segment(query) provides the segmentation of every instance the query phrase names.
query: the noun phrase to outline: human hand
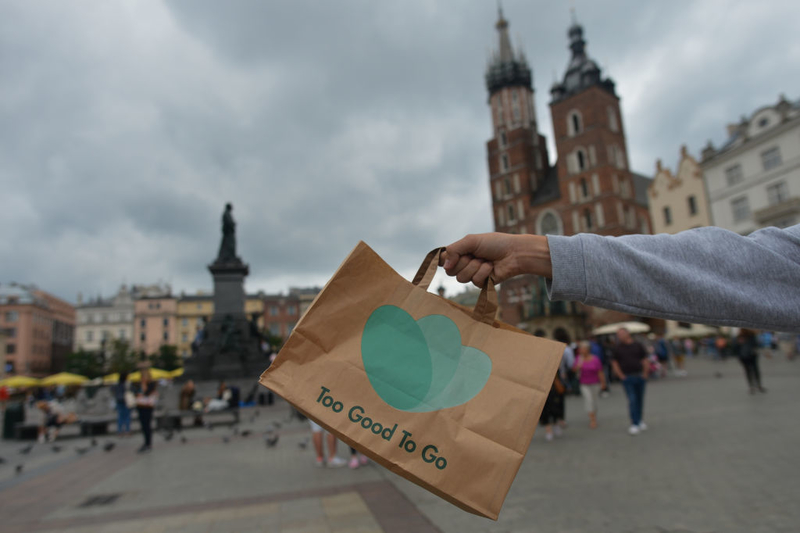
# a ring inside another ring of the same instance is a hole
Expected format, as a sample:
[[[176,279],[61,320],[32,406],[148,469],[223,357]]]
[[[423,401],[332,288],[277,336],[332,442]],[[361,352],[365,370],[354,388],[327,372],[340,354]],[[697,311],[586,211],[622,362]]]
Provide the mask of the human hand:
[[[483,287],[490,274],[497,283],[521,274],[533,274],[552,278],[552,266],[546,237],[533,235],[517,235],[502,233],[487,233],[467,236],[446,247],[446,251],[441,256],[441,260],[448,275],[454,276],[462,283],[472,282],[479,287]]]

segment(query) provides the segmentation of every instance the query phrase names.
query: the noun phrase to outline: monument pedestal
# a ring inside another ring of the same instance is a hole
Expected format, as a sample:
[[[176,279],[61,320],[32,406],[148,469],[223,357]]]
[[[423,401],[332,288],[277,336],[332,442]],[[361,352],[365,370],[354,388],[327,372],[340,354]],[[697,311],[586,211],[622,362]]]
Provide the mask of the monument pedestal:
[[[241,378],[251,378],[255,381],[268,364],[260,349],[260,339],[257,331],[250,323],[244,311],[245,303],[244,280],[250,268],[237,257],[231,261],[216,261],[208,266],[214,280],[214,313],[211,319],[206,325],[203,338],[195,353],[185,362],[183,380],[227,380]]]

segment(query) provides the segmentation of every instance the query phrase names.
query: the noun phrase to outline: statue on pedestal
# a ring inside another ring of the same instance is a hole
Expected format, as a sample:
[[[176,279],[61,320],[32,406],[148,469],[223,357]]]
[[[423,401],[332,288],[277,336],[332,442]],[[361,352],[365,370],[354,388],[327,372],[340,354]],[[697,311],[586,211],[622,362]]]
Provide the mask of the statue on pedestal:
[[[235,230],[236,224],[232,215],[232,204],[227,202],[222,218],[222,239],[219,250],[218,256],[216,260],[217,263],[227,263],[240,261],[236,254],[236,241]]]

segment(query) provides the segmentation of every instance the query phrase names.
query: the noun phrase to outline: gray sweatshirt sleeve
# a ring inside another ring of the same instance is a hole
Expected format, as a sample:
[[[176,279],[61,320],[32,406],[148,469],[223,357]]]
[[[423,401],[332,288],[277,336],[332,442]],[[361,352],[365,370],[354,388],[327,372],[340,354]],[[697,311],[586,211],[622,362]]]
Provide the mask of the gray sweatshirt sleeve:
[[[546,284],[551,300],[577,300],[589,305],[617,310],[637,315],[704,324],[734,326],[779,331],[800,332],[800,224],[786,229],[764,228],[745,237],[718,227],[697,228],[676,234],[638,235],[607,237],[591,234],[578,234],[570,237],[548,236],[554,278]]]

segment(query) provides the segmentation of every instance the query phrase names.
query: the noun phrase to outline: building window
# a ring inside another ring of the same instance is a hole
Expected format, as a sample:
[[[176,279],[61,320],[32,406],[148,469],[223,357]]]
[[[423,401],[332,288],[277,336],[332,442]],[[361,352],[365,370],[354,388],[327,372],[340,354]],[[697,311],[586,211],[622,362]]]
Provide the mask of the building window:
[[[591,211],[589,209],[585,209],[583,214],[584,216],[584,221],[586,230],[589,231],[593,229],[593,223]]]
[[[169,320],[168,318],[164,318],[163,321],[163,325],[164,327],[168,327],[169,325]]]
[[[163,335],[163,339],[164,341],[168,341],[169,340],[169,336],[168,332],[164,332]]]
[[[19,315],[17,311],[7,311],[5,314],[5,321],[8,322],[16,322],[18,319]]]
[[[280,334],[280,325],[277,323],[270,323],[269,326],[270,335],[277,336]]]
[[[8,343],[10,344],[6,344],[6,348],[5,351],[7,355],[14,354],[16,351],[16,345],[12,343]]]
[[[581,148],[576,151],[576,157],[579,171],[584,171],[587,167],[587,162],[585,154]]]
[[[126,330],[124,329],[119,329],[118,332],[118,338],[122,340],[124,340],[126,337]]]
[[[140,341],[144,342],[146,339],[146,335],[144,332],[140,334]]]
[[[509,168],[509,162],[508,155],[504,153],[501,157],[501,171],[503,172],[507,172]]]
[[[110,332],[107,330],[103,330],[101,333],[101,340],[102,342],[106,342],[109,338],[110,336]]]
[[[504,130],[500,132],[500,146],[503,147],[507,146],[507,136],[505,131]]]
[[[619,129],[616,113],[612,106],[608,106],[607,109],[609,125],[609,129],[614,132],[617,132]]]
[[[774,205],[779,204],[788,200],[788,189],[787,185],[785,181],[782,181],[775,184],[768,186],[767,189],[768,201],[769,205]]]
[[[188,326],[188,318],[183,318],[182,321],[182,326]]]
[[[16,328],[6,328],[4,331],[0,329],[0,333],[4,333],[8,338],[15,338],[16,336]]]
[[[288,315],[296,315],[296,313],[297,311],[295,306],[288,306],[286,311]]]
[[[761,157],[764,170],[767,171],[777,167],[781,165],[782,163],[779,147],[774,147],[761,153]]]
[[[690,216],[693,216],[697,214],[698,210],[697,211],[697,206],[696,197],[692,195],[687,198],[688,205],[689,211]]]
[[[204,324],[203,319],[202,317],[198,317],[196,320],[196,325],[199,326],[203,326]]]
[[[750,210],[748,200],[746,196],[731,200],[731,204],[734,222],[741,222],[746,220],[750,218]]]
[[[585,199],[589,197],[588,185],[586,180],[584,179],[586,178],[581,178],[580,183],[581,199]]]
[[[513,117],[515,122],[519,122],[521,119],[521,115],[518,96],[517,92],[513,90],[512,95],[512,107]]]
[[[504,187],[504,191],[505,197],[508,197],[512,195],[511,183],[509,179],[510,178],[505,178],[503,182]]]
[[[509,204],[507,207],[508,219],[508,223],[512,225],[515,221],[515,213],[513,204]]]
[[[198,303],[197,305],[196,303],[196,309],[199,310],[202,308],[202,304]]]
[[[182,342],[188,342],[188,335],[187,333],[183,333],[181,339],[182,337]]]
[[[727,168],[725,171],[727,185],[730,187],[738,184],[743,181],[743,176],[741,166],[740,164],[736,164]]]
[[[580,114],[576,109],[568,114],[568,135],[571,137],[581,133],[582,129],[582,123]]]
[[[670,207],[664,207],[663,210],[664,219],[664,223],[668,226],[672,224],[672,220],[671,211]]]
[[[142,328],[146,327],[146,321],[145,319],[141,319],[140,322],[140,327]]]
[[[86,336],[85,334],[86,342],[92,342],[93,340],[93,331],[89,330],[90,331],[86,331]]]

